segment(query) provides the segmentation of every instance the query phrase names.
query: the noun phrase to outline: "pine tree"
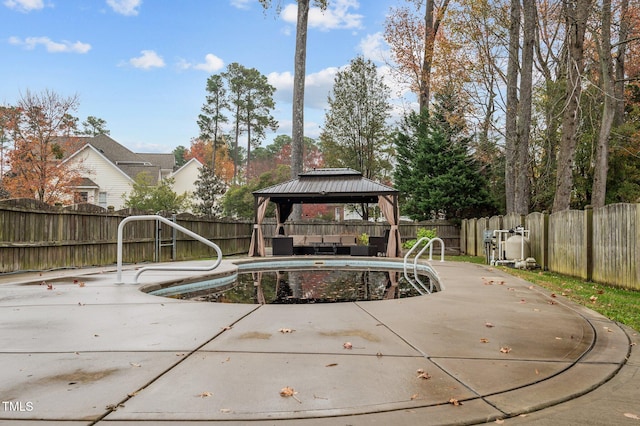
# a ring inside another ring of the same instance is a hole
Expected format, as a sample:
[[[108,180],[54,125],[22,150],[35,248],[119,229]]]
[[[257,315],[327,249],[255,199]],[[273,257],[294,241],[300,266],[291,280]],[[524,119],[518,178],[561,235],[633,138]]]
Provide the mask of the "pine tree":
[[[401,210],[415,220],[423,220],[443,217],[449,219],[481,216],[494,210],[486,180],[480,172],[478,165],[469,152],[470,137],[465,134],[460,112],[456,110],[455,96],[435,95],[436,100],[433,113],[425,111],[419,114],[414,112],[406,116],[394,139],[396,148],[397,162],[394,178],[395,186],[401,193]]]
[[[222,217],[222,208],[219,202],[219,197],[226,192],[226,186],[220,177],[215,174],[213,169],[206,164],[200,169],[198,179],[194,182],[196,189],[194,194],[198,201],[194,204],[194,211],[201,214],[216,217]]]

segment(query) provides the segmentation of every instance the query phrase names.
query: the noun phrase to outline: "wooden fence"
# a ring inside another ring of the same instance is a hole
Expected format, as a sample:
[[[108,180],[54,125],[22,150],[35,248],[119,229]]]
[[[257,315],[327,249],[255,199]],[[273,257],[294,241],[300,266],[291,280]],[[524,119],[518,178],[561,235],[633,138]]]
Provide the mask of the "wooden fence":
[[[53,207],[33,200],[5,200],[0,203],[0,273],[20,271],[114,265],[117,259],[117,229],[123,218],[131,215],[149,213],[126,210],[113,212],[89,204],[74,206],[70,208]],[[133,221],[123,228],[123,262],[128,263],[196,259],[209,258],[216,255],[212,249],[180,232],[176,232],[175,257],[173,251],[173,228],[155,221]],[[246,254],[249,248],[253,221],[204,218],[181,213],[174,218],[178,224],[216,243],[225,255]],[[360,221],[349,221],[340,223],[325,221],[300,221],[286,224],[288,234],[356,234],[383,235],[389,224]],[[403,240],[414,239],[419,228],[435,228],[438,236],[444,240],[448,251],[459,252],[459,227],[442,221],[405,223],[398,226]],[[264,228],[265,239],[268,246],[275,230],[275,223],[266,221]],[[162,244],[158,257],[157,234]]]
[[[90,205],[81,205],[72,209],[52,207],[34,200],[8,200],[0,203],[0,272],[7,272],[112,265],[117,261],[117,229],[123,218],[133,214],[149,214],[128,210],[113,212]],[[158,227],[163,245],[172,243],[173,228],[153,221],[133,221],[123,228],[123,262],[128,263],[150,262],[157,260],[172,260],[172,246],[161,247],[157,255],[156,234]],[[252,221],[216,220],[180,214],[175,218],[178,224],[216,243],[225,255],[247,253],[251,237]],[[176,240],[175,260],[207,258],[215,256],[213,249],[177,231]]]
[[[482,237],[484,230],[509,229],[520,226],[530,230],[530,254],[543,269],[619,287],[640,290],[640,220],[640,204],[613,204],[601,208],[580,210],[570,210],[552,214],[540,213],[532,213],[526,216],[512,215],[487,218],[463,220],[461,227],[461,251],[466,254],[481,256],[485,255]]]

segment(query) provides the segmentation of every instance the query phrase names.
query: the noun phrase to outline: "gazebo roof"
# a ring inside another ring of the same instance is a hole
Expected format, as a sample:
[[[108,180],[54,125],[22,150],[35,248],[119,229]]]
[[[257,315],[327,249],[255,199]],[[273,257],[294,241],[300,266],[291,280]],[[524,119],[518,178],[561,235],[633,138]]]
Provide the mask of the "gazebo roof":
[[[390,187],[363,177],[361,172],[347,168],[323,168],[312,170],[299,174],[298,178],[252,192],[255,197],[269,197],[272,202],[279,203],[293,204],[302,203],[320,204],[331,203],[378,203],[378,195],[397,195],[398,191]]]

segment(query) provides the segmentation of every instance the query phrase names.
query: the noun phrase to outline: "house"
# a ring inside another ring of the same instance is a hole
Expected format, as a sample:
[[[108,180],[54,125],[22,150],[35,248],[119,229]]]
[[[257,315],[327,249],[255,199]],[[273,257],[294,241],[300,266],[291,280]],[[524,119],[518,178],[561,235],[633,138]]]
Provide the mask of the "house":
[[[82,181],[75,189],[74,202],[87,202],[104,207],[113,206],[115,210],[124,209],[124,197],[131,189],[136,177],[141,173],[145,173],[153,184],[170,177],[175,180],[174,191],[179,194],[186,192],[195,192],[193,183],[197,177],[199,168],[201,164],[195,160],[176,170],[175,158],[172,153],[165,154],[159,153],[135,153],[106,135],[99,135],[92,137],[79,137],[80,148],[67,157],[64,161],[84,172]]]

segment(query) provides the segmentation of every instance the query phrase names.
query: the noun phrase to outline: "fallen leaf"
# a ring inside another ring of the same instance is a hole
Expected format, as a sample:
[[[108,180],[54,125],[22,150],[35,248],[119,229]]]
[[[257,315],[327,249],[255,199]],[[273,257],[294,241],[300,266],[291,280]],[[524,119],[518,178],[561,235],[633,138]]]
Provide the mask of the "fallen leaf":
[[[552,294],[550,295],[552,298],[556,298],[558,296],[554,293],[550,293]]]
[[[637,420],[640,420],[640,416],[636,414],[630,413],[624,413],[624,415],[625,417]]]
[[[463,405],[462,402],[461,402],[454,398],[451,398],[449,401],[449,403],[455,406]]]
[[[486,327],[491,328],[495,326],[491,323],[489,322],[486,322],[485,325]]]
[[[333,367],[339,365],[336,363],[333,363],[325,365],[325,367]]]
[[[130,362],[130,365],[133,367],[141,367],[141,364],[137,363]]]
[[[376,355],[379,359],[381,357],[384,355],[380,352],[377,352]]]
[[[510,353],[512,349],[509,347],[501,347],[500,352],[503,353]]]
[[[291,397],[300,403],[302,402],[295,396],[297,393],[294,389],[288,386],[286,386],[280,390],[280,395],[283,397]]]
[[[220,411],[222,413],[230,413],[231,411],[231,409],[225,408],[221,408]]]
[[[289,333],[293,333],[295,331],[294,329],[286,328],[282,328],[278,330],[280,332],[284,334]]]
[[[595,303],[597,300],[598,299],[597,296],[592,296],[588,299],[593,303]]]
[[[80,282],[79,285],[79,287],[85,287],[85,283],[84,282]]]
[[[431,377],[427,372],[423,372],[416,377],[423,379],[427,380],[432,378]]]
[[[352,349],[353,347],[352,343],[350,342],[345,342],[343,345],[344,348],[347,349]]]
[[[504,420],[502,419],[496,419],[495,422],[497,424],[504,424]]]
[[[486,338],[481,338],[480,341],[482,343],[489,343],[489,340]]]
[[[414,394],[409,398],[412,400],[414,400],[418,398],[419,396],[419,394]]]
[[[211,392],[205,391],[198,395],[197,396],[201,398],[211,397],[213,394]]]

